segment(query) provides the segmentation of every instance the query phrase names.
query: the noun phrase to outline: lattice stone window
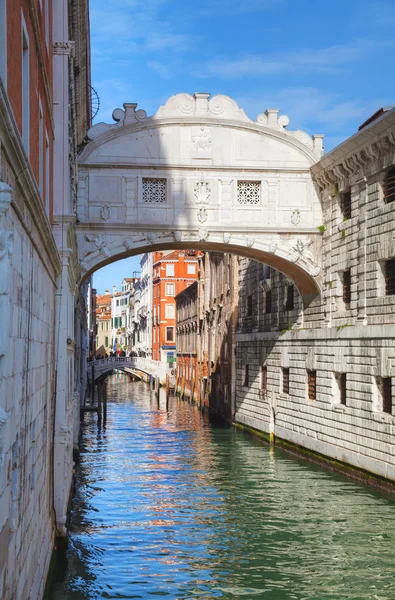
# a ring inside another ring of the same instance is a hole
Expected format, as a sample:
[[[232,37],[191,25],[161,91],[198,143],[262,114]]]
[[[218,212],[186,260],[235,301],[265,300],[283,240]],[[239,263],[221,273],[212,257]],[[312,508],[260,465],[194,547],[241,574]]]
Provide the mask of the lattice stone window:
[[[166,202],[166,179],[143,178],[142,183],[142,201],[145,203],[162,203]]]
[[[237,203],[245,205],[256,205],[260,204],[260,197],[261,183],[258,181],[237,181]]]

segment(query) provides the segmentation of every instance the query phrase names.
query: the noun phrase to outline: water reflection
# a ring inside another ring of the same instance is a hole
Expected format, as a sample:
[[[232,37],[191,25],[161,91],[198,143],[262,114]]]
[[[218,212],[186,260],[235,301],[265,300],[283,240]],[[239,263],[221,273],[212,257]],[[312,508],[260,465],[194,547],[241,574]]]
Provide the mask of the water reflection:
[[[87,415],[84,427],[81,463],[77,470],[78,484],[73,508],[69,546],[59,563],[51,595],[51,600],[106,598],[149,598],[153,596],[172,598],[257,598],[309,600],[363,599],[388,600],[395,598],[395,502],[390,498],[303,461],[291,458],[233,430],[210,425],[208,417],[185,403],[172,398],[166,408],[166,398],[157,399],[142,382],[132,382],[125,376],[113,376],[108,383],[109,406],[106,428],[98,432],[94,416]]]

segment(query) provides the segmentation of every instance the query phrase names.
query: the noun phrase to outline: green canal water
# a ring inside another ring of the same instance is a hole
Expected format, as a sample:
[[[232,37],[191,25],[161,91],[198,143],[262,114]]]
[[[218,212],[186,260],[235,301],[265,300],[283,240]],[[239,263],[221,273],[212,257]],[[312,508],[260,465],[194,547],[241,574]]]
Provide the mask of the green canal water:
[[[103,598],[244,598],[248,599],[293,600],[395,600],[395,501],[390,497],[268,447],[245,434],[213,424],[193,406],[175,399],[157,401],[144,383],[131,383],[124,375],[108,378],[108,416],[106,428],[98,432],[95,416],[86,414],[83,428],[81,461],[76,470],[76,493],[73,501],[68,549],[59,553],[49,598],[53,600],[77,600]]]

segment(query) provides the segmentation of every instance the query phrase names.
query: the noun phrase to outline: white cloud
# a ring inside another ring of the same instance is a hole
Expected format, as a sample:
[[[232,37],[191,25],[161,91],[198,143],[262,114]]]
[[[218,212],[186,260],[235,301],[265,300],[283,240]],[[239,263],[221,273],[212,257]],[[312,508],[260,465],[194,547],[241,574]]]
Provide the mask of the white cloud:
[[[265,10],[269,10],[273,8],[277,8],[278,6],[286,4],[286,0],[207,0],[201,3],[200,13],[204,15],[232,15],[236,14],[260,12]]]
[[[271,74],[283,72],[322,73],[334,72],[344,65],[361,59],[369,53],[374,53],[387,47],[395,45],[393,40],[387,41],[357,40],[347,45],[335,45],[328,48],[299,50],[275,57],[252,55],[237,59],[220,58],[210,61],[195,71],[195,75],[201,77],[218,77],[224,79],[236,79],[246,76],[259,76],[265,74]]]

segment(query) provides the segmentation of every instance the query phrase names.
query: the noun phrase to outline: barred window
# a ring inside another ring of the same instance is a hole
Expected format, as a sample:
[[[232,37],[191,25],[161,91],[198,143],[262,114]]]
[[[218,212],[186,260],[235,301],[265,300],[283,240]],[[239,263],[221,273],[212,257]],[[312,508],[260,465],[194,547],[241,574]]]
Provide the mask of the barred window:
[[[253,312],[253,297],[252,295],[248,295],[247,300],[247,317],[248,317],[252,316]]]
[[[289,394],[289,372],[290,372],[289,368],[283,368],[282,371],[282,390],[284,394]]]
[[[346,405],[347,399],[347,377],[346,373],[341,373],[339,376],[339,382],[340,398],[340,402],[342,405]]]
[[[308,380],[308,396],[309,400],[316,400],[316,371],[314,370],[310,370],[307,372]]]
[[[346,192],[341,193],[340,198],[340,202],[342,214],[345,219],[350,219],[352,215],[351,193],[351,190],[347,190]]]
[[[392,259],[385,262],[385,291],[386,295],[395,295],[395,259]]]
[[[263,396],[266,397],[267,391],[267,367],[266,365],[262,365],[261,368],[261,391]]]
[[[265,313],[267,314],[271,314],[272,310],[272,294],[271,290],[267,290],[265,296]]]
[[[237,203],[245,205],[256,205],[260,204],[260,197],[261,183],[258,181],[237,181]]]
[[[142,183],[142,201],[145,203],[161,203],[166,202],[166,179],[143,178]]]
[[[348,270],[343,272],[343,299],[346,311],[350,309],[351,297],[351,272],[352,271]]]
[[[392,377],[386,377],[382,379],[382,408],[383,412],[387,413],[392,415]]]
[[[395,165],[387,170],[385,177],[383,186],[383,190],[384,202],[387,204],[395,200]]]
[[[244,364],[242,367],[242,373],[243,385],[244,387],[248,387],[249,385],[249,366],[248,364]]]
[[[286,289],[286,294],[285,311],[289,311],[294,309],[294,286],[292,285],[288,285]]]

